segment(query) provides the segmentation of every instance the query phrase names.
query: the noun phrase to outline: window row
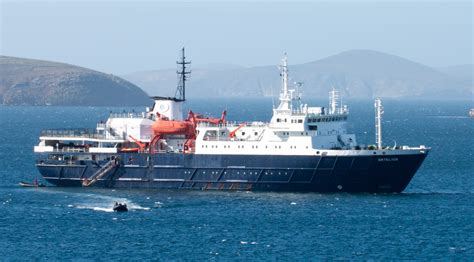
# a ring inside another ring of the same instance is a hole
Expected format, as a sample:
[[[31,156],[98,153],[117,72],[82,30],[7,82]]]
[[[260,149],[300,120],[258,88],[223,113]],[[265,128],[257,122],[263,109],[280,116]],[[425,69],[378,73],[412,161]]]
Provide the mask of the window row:
[[[345,121],[347,120],[347,116],[342,116],[340,117],[333,117],[315,118],[308,118],[308,123],[325,122]]]
[[[209,147],[207,146],[209,145],[203,145],[200,147],[204,148],[216,148],[217,150],[218,146],[216,145],[212,145]],[[229,149],[232,147],[229,145],[224,145],[223,148],[225,149]],[[237,148],[239,149],[243,149],[245,148],[244,145],[238,145]],[[277,146],[276,144],[274,147],[276,149],[280,149],[282,148],[281,145]],[[258,149],[259,147],[255,145],[252,145],[251,148],[254,149]],[[290,149],[297,149],[297,146],[290,146]],[[265,146],[265,149],[268,149],[268,146]],[[306,146],[306,150],[307,149],[310,147]]]

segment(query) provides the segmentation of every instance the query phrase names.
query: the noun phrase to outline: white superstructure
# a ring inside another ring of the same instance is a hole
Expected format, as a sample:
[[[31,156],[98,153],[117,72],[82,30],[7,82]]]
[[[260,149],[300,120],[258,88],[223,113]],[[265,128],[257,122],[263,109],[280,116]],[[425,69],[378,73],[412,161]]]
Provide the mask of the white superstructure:
[[[286,53],[280,65],[281,81],[281,92],[279,96],[279,105],[273,109],[273,115],[270,122],[234,123],[225,122],[213,123],[205,122],[195,123],[195,137],[180,135],[167,135],[160,138],[158,152],[218,155],[347,155],[398,154],[409,153],[408,149],[424,151],[425,147],[410,148],[405,146],[396,148],[383,148],[381,142],[381,119],[382,109],[380,99],[376,100],[376,136],[377,147],[361,148],[357,144],[355,135],[347,132],[347,120],[349,113],[347,106],[341,103],[338,91],[333,88],[329,97],[329,107],[311,107],[300,102],[300,94],[295,95],[295,89],[289,85],[287,58]],[[49,152],[73,150],[79,150],[83,152],[106,153],[129,152],[149,152],[150,143],[153,139],[152,125],[158,118],[163,117],[169,120],[184,121],[182,111],[184,99],[175,99],[155,97],[155,103],[152,109],[148,109],[143,113],[133,113],[111,114],[108,120],[98,124],[96,130],[88,132],[81,132],[66,130],[44,131],[40,138],[40,144],[35,147],[35,152]],[[193,143],[188,143],[191,138]]]
[[[337,107],[337,95],[332,96],[330,102],[332,106],[330,110],[323,107],[309,107],[305,104],[301,104],[299,98],[294,96],[295,90],[289,87],[287,59],[286,54],[280,66],[282,82],[281,92],[279,97],[280,103],[273,111],[273,115],[269,123],[257,122],[247,124],[238,129],[234,137],[229,136],[231,132],[237,129],[240,125],[212,125],[202,124],[198,126],[198,136],[196,140],[196,154],[267,154],[283,155],[287,154],[296,155],[315,155],[319,149],[350,149],[356,146],[356,135],[347,133],[347,123],[348,111],[346,106]],[[338,94],[334,90],[332,94]]]

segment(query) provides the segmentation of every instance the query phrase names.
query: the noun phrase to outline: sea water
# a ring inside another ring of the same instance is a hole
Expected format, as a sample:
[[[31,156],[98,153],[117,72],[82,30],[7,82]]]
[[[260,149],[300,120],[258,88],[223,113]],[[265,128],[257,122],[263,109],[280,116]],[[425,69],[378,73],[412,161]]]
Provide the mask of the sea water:
[[[129,260],[149,259],[170,260],[327,260],[341,259],[406,260],[432,259],[474,260],[474,119],[468,118],[468,109],[473,106],[472,101],[421,101],[384,100],[383,137],[385,145],[423,145],[433,148],[406,190],[400,194],[348,194],[233,192],[154,190],[123,190],[88,188],[23,188],[18,186],[18,181],[31,181],[40,176],[34,165],[33,146],[37,144],[40,130],[52,128],[94,128],[97,121],[106,119],[110,111],[142,111],[142,108],[74,107],[0,107],[0,252],[2,260],[122,259]],[[189,102],[186,107],[198,112],[219,116],[225,108],[231,121],[267,121],[272,115],[272,99],[197,99]],[[374,115],[373,100],[349,100],[350,115],[348,126],[355,133],[360,144],[374,144]],[[128,203],[131,211],[126,213],[113,213],[112,208],[115,201]],[[308,104],[328,104],[325,100],[307,99]]]

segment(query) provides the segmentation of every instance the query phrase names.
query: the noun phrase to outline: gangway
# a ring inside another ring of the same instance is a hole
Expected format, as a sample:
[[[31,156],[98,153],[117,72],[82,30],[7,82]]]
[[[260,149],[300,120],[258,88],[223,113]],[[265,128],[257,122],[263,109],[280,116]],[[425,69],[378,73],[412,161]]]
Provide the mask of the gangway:
[[[81,184],[85,187],[91,186],[93,184],[103,177],[112,170],[117,167],[118,167],[117,163],[118,159],[112,159],[104,165],[98,170],[90,177],[88,179],[84,179]]]

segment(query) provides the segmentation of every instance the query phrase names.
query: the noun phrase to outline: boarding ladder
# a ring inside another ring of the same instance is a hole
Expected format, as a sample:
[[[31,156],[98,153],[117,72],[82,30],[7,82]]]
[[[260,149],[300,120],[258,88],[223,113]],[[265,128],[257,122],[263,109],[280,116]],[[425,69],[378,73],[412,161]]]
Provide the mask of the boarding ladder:
[[[84,179],[82,182],[82,184],[85,188],[86,187],[90,186],[96,182],[101,178],[105,176],[110,171],[117,167],[117,159],[113,159],[115,160],[111,160],[104,165],[98,170],[90,177],[88,179]]]
[[[341,147],[345,147],[346,144],[345,143],[343,140],[341,135],[337,135],[337,139],[341,146]]]

